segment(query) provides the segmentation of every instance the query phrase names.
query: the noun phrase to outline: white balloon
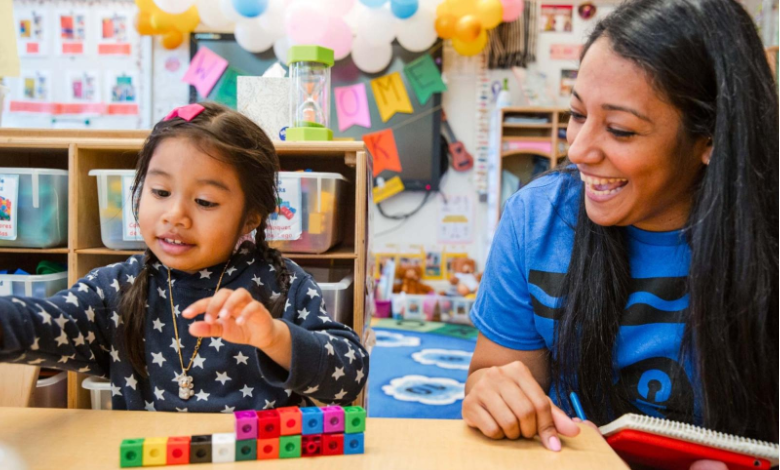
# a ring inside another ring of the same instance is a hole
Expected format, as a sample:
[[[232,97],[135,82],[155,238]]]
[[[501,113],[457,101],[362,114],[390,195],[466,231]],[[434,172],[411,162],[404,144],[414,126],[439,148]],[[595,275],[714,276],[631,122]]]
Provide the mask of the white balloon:
[[[340,17],[342,18],[352,10],[356,0],[332,0],[329,2],[328,13],[331,16]]]
[[[256,21],[244,21],[236,24],[235,31],[235,38],[237,43],[246,50],[253,53],[258,53],[269,49],[273,44],[274,38],[270,36],[260,28]]]
[[[378,46],[391,43],[395,37],[395,18],[389,8],[381,7],[383,8],[367,9],[362,12],[359,21],[356,26],[355,32],[357,36],[371,45]]]
[[[285,36],[276,40],[273,46],[273,50],[277,59],[285,65],[287,65],[288,51],[292,44],[287,36]]]
[[[343,18],[349,27],[354,31],[356,30],[359,23],[363,14],[368,8],[360,2],[358,0],[349,11]]]
[[[443,3],[444,0],[419,0],[419,6],[421,9],[424,8],[428,9],[432,11],[435,11],[437,6],[442,3]]]
[[[258,17],[258,22],[261,28],[268,34],[276,39],[280,38],[286,34],[285,25],[285,16],[287,3],[286,0],[269,0],[268,7],[264,13]]]
[[[437,38],[437,33],[434,26],[435,18],[435,14],[431,11],[427,9],[419,9],[411,18],[404,20],[396,19],[397,33],[397,38],[401,46],[407,50],[413,52],[421,52],[431,47],[435,42]]]
[[[238,23],[242,21],[246,21],[247,18],[239,14],[235,9],[233,5],[232,0],[220,0],[220,8],[224,16],[229,20],[234,23]]]
[[[174,14],[180,14],[186,11],[190,8],[195,4],[195,0],[153,0],[156,5],[162,10],[167,13]]]
[[[214,0],[197,0],[197,6],[201,24],[202,23],[209,28],[216,30],[234,30],[233,22],[227,18],[226,18],[221,9],[219,2]]]
[[[392,58],[392,47],[389,42],[381,45],[372,45],[364,40],[359,35],[353,43],[352,52],[352,59],[356,66],[362,71],[368,73],[377,73],[383,70],[389,65]]]

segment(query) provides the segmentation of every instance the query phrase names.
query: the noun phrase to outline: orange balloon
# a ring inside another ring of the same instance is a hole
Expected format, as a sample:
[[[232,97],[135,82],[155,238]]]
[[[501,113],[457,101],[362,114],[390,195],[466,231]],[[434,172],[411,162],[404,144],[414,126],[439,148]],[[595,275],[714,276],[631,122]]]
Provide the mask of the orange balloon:
[[[460,18],[455,25],[455,36],[460,40],[467,43],[471,42],[477,39],[480,34],[483,30],[480,19],[473,15],[467,15]]]
[[[139,10],[144,11],[152,12],[158,8],[154,2],[153,0],[135,0],[135,4],[138,6]]]
[[[173,20],[174,16],[158,10],[151,13],[150,20],[150,24],[154,30],[156,34],[163,34],[168,32],[174,27]]]
[[[464,56],[472,56],[480,53],[484,49],[488,39],[486,31],[483,28],[475,41],[467,42],[462,41],[456,37],[452,39],[452,44],[455,51]]]
[[[467,15],[472,15],[477,13],[477,0],[444,0],[448,5],[449,13],[450,13],[457,17],[461,17]]]
[[[182,44],[184,37],[182,33],[176,29],[172,29],[162,37],[161,40],[163,47],[170,50],[178,47]]]
[[[499,25],[503,20],[503,7],[500,0],[479,0],[477,4],[477,15],[480,20],[481,24],[484,29],[491,29]]]
[[[457,20],[453,15],[448,14],[437,17],[435,21],[435,27],[438,37],[444,39],[448,39],[452,38],[455,34],[455,27]]]
[[[134,24],[137,31],[142,35],[154,35],[155,31],[150,22],[151,14],[148,12],[143,11],[139,11],[136,15],[134,20]]]
[[[173,15],[172,19],[171,19],[173,27],[182,32],[191,32],[197,27],[200,21],[199,14],[196,6],[192,6],[190,9],[178,15]]]

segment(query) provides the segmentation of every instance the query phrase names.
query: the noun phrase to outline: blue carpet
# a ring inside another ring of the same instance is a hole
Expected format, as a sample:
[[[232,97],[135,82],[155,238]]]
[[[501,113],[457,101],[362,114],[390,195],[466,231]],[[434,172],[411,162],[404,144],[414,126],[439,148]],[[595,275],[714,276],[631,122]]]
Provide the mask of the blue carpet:
[[[452,327],[429,323],[415,331],[401,329],[389,321],[377,322],[373,328],[377,336],[377,344],[372,352],[369,378],[368,413],[369,417],[439,419],[461,419],[461,408],[468,368],[475,345],[476,331],[470,327]]]

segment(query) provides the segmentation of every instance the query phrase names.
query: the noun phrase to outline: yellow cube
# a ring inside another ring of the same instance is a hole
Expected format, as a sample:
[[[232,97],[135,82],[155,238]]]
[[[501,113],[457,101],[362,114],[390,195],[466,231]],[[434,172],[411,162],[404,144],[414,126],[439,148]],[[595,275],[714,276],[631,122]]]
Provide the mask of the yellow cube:
[[[308,229],[309,234],[322,234],[325,230],[325,214],[317,212],[309,212]]]
[[[166,465],[167,451],[167,445],[168,437],[158,437],[154,438],[148,438],[144,440],[143,449],[143,466],[162,466]]]

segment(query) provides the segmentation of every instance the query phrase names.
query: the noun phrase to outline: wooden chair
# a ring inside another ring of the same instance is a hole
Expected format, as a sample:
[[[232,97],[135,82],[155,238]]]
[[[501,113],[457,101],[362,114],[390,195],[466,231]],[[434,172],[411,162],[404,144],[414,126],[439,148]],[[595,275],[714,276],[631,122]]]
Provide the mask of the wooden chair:
[[[0,407],[29,407],[32,403],[33,393],[35,389],[40,369],[39,367],[21,364],[0,364]]]

